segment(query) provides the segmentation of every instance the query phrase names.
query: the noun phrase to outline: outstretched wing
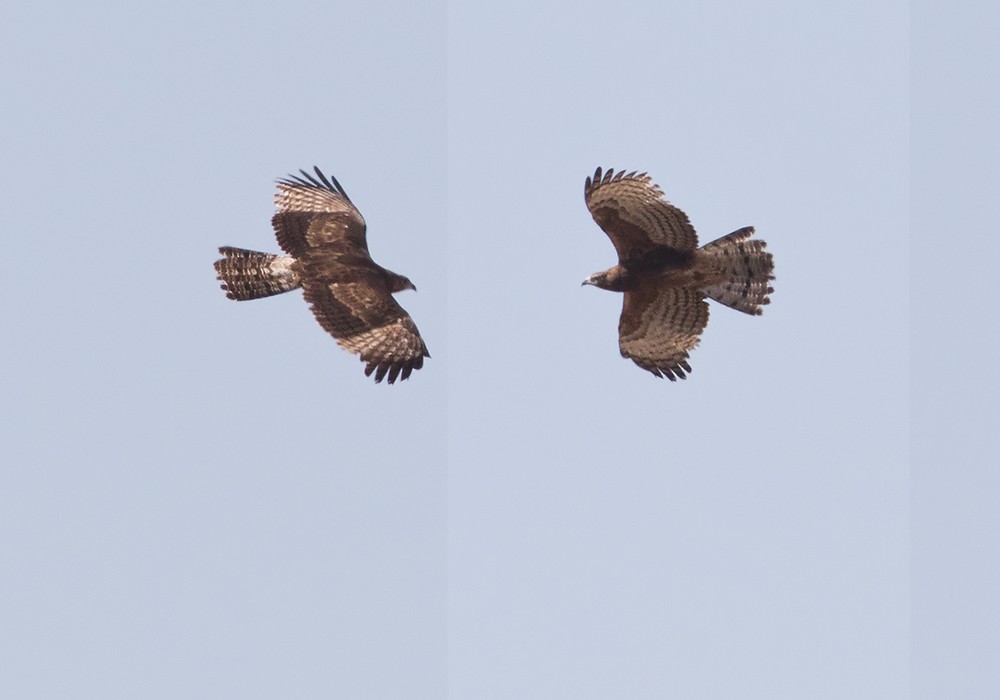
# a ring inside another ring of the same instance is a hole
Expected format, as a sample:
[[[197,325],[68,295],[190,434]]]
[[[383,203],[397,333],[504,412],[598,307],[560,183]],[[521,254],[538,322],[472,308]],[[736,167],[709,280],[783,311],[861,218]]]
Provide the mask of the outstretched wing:
[[[370,260],[366,238],[366,222],[335,177],[327,178],[318,167],[314,167],[316,177],[300,170],[301,176],[290,176],[278,181],[275,201],[278,211],[271,219],[279,245],[288,254],[300,259],[311,253],[318,253],[332,260],[342,260],[348,263],[358,260]]]
[[[692,370],[687,361],[690,352],[699,342],[699,337],[708,322],[709,309],[703,294],[696,289],[672,287],[647,283],[624,293],[623,308],[619,326],[619,342],[622,355],[633,360],[637,365],[659,377],[665,376],[673,382],[678,377],[683,378]]]
[[[365,376],[375,373],[375,381],[379,382],[388,375],[387,381],[391,385],[399,377],[405,381],[413,370],[423,367],[423,358],[431,356],[410,315],[398,304],[383,284],[379,284],[373,275],[361,274],[350,280],[335,280],[313,277],[307,263],[304,278],[304,297],[309,302],[320,325],[336,339],[341,347],[360,356],[361,360],[366,363]]]
[[[697,236],[685,213],[665,200],[659,187],[645,174],[608,171],[602,175],[602,168],[598,167],[592,179],[588,176],[585,186],[585,200],[594,219],[610,238],[618,254],[620,264],[635,258],[657,247],[664,246],[680,251],[694,251],[697,247]]]
[[[279,181],[275,199],[278,209],[272,220],[277,239],[283,250],[296,258],[304,296],[321,326],[336,339],[341,347],[358,355],[366,364],[365,375],[374,374],[377,383],[386,378],[391,385],[398,378],[406,380],[414,369],[420,369],[429,353],[411,317],[393,298],[389,284],[389,273],[372,261],[367,246],[365,221],[335,177],[328,178],[316,167],[315,177],[305,172]]]

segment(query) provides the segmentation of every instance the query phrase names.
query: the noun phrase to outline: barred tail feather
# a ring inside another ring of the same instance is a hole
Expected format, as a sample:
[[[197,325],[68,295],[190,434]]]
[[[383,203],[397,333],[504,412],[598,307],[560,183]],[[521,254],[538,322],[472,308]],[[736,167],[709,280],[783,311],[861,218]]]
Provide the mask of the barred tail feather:
[[[224,257],[214,263],[217,275],[228,298],[242,301],[270,296],[293,290],[300,286],[299,276],[292,267],[295,258],[283,255],[277,255],[230,247],[222,247],[218,250]]]
[[[761,315],[761,306],[771,303],[768,296],[774,291],[769,282],[774,279],[772,255],[764,250],[767,243],[761,240],[748,240],[754,233],[754,227],[745,227],[707,244],[700,249],[701,254],[715,259],[720,266],[724,279],[720,282],[705,287],[703,291],[717,302],[751,315]]]

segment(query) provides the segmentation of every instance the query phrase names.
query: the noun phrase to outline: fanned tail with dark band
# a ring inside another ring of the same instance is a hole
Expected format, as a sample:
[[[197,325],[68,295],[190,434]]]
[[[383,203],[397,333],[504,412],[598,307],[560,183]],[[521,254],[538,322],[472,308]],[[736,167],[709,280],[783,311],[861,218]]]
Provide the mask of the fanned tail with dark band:
[[[297,289],[300,285],[299,275],[293,268],[294,259],[289,256],[265,253],[232,247],[222,247],[218,250],[224,257],[214,263],[217,275],[228,298],[241,301],[267,297]]]
[[[772,255],[765,250],[766,243],[761,240],[749,240],[754,232],[754,227],[745,227],[705,245],[699,250],[699,254],[712,257],[721,265],[725,280],[704,288],[705,293],[717,302],[751,315],[762,315],[761,307],[770,303],[769,296],[774,290],[770,283],[774,278],[773,272],[774,268]]]

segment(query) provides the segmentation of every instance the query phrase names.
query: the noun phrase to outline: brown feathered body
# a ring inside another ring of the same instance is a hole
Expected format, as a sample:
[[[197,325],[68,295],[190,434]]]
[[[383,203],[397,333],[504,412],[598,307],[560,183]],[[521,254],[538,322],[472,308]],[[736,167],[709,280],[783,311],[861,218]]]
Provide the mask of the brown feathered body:
[[[286,255],[279,255],[229,247],[219,248],[223,257],[214,264],[228,298],[241,301],[281,294],[301,287],[318,322],[345,349],[356,354],[366,363],[365,375],[374,375],[377,383],[386,377],[389,384],[408,378],[413,370],[421,368],[429,352],[412,318],[393,298],[394,293],[415,288],[409,279],[375,264],[368,252],[365,221],[335,178],[328,178],[316,167],[316,177],[301,170],[302,177],[294,176],[279,181],[275,200],[278,210],[271,220],[278,242]]]
[[[697,248],[697,236],[686,215],[663,198],[663,193],[646,174],[617,172],[597,170],[593,178],[587,178],[584,198],[595,220],[610,238],[619,256],[619,265],[589,277],[584,283],[625,295],[619,326],[620,353],[657,377],[684,378],[691,370],[688,359],[708,321],[707,297],[750,315],[760,315],[773,290],[773,259],[763,240],[750,240],[755,230],[749,226]]]

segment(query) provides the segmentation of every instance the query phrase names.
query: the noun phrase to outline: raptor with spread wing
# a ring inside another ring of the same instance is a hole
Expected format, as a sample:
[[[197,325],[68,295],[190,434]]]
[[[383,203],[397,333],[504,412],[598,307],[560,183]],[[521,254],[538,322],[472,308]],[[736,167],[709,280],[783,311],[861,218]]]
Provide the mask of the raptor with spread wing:
[[[620,353],[657,377],[683,378],[692,371],[688,361],[689,353],[698,343],[709,317],[706,297],[750,315],[760,315],[773,290],[773,260],[763,240],[749,240],[755,229],[746,227],[698,248],[697,235],[684,212],[665,201],[661,189],[645,174],[596,170],[593,178],[588,177],[585,184],[585,201],[595,221],[611,239],[620,260],[614,268],[590,276],[582,283],[624,293],[624,301],[619,326]]]
[[[385,378],[389,384],[408,378],[412,371],[423,367],[423,358],[431,356],[414,322],[392,295],[403,290],[416,288],[408,278],[385,269],[374,262],[368,251],[365,221],[335,177],[328,178],[316,167],[314,176],[305,172],[278,181],[275,200],[278,210],[271,221],[284,256],[230,247],[219,248],[223,258],[215,262],[216,273],[228,298],[241,301],[265,297],[301,288],[319,323],[345,349],[358,355],[365,364],[366,377],[374,373],[376,383]]]

